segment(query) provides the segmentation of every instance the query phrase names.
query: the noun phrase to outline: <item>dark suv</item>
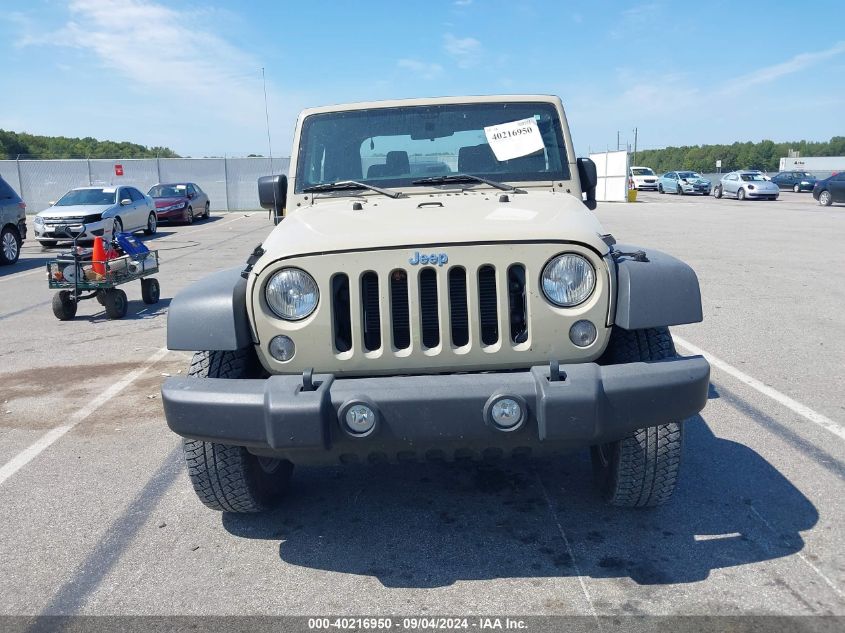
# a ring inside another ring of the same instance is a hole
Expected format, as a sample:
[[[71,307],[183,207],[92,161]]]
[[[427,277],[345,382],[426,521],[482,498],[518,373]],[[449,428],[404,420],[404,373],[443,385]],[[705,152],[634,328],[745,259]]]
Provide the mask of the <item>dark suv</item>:
[[[0,175],[0,265],[13,264],[18,260],[22,243],[26,236],[27,229],[25,217],[26,205],[20,197]]]

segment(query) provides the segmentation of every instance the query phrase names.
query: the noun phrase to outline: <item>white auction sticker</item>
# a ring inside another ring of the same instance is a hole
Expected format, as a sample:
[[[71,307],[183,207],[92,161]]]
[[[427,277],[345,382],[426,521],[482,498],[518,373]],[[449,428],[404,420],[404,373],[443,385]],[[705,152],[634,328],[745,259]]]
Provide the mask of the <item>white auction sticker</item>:
[[[544,148],[544,143],[535,119],[530,117],[526,119],[485,127],[484,131],[489,144],[497,160],[503,161],[531,154]]]

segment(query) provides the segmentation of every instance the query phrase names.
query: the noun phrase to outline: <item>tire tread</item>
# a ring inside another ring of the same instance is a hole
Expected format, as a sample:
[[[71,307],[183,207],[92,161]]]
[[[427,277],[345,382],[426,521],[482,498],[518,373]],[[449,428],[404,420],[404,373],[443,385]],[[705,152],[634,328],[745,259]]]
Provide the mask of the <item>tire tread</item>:
[[[683,441],[683,426],[679,421],[666,424],[641,428],[618,442],[616,461],[605,493],[610,504],[625,507],[652,507],[666,503],[671,497],[678,481]],[[630,331],[615,327],[608,348],[599,363],[614,364],[665,359],[677,356],[669,328],[654,328]]]

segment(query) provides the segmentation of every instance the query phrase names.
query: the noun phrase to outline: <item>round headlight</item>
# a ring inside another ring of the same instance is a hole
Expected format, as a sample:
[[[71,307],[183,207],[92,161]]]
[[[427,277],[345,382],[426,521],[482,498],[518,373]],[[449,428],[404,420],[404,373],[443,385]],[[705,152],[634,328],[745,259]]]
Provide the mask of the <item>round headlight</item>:
[[[319,292],[316,282],[308,273],[296,268],[285,268],[274,274],[267,283],[265,291],[265,297],[270,308],[279,317],[286,320],[300,320],[310,315],[316,309],[319,299]]]
[[[544,294],[549,301],[558,306],[569,307],[577,305],[585,301],[592,293],[596,284],[596,273],[590,262],[582,256],[572,253],[565,253],[554,258],[547,263],[542,274],[542,285]]]

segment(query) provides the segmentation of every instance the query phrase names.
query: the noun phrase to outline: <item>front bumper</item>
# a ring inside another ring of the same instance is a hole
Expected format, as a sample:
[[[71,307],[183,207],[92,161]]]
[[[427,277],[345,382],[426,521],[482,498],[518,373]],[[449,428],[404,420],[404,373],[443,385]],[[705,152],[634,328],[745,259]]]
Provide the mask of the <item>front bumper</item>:
[[[658,189],[658,185],[657,181],[651,182],[638,181],[634,180],[634,185],[636,189],[641,190],[652,190],[656,191]]]
[[[369,460],[440,459],[575,449],[622,438],[639,428],[685,419],[701,410],[707,401],[710,367],[704,358],[697,356],[610,366],[587,363],[560,366],[561,381],[550,381],[550,367],[540,366],[518,372],[363,378],[336,378],[330,374],[314,375],[314,391],[304,390],[301,376],[278,375],[265,379],[168,378],[162,387],[162,399],[168,427],[183,437],[249,447],[252,452],[283,457],[297,463]],[[501,431],[485,418],[485,406],[495,395],[519,398],[527,407],[527,413],[517,430]],[[378,412],[374,431],[363,438],[348,434],[341,423],[339,413],[355,402],[363,402]]]
[[[779,191],[776,192],[768,190],[763,191],[759,190],[750,191],[746,190],[746,196],[753,199],[760,198],[777,198],[779,195]]]
[[[75,225],[79,222],[73,222],[65,223],[57,222],[49,224],[34,224],[35,238],[40,241],[53,242],[69,242],[74,239],[70,237],[59,227],[66,225]],[[86,224],[85,223],[86,232],[80,235],[77,239],[80,241],[90,241],[99,236],[107,239],[111,239],[114,225],[114,220],[110,218]]]
[[[186,206],[182,208],[165,211],[157,209],[156,212],[157,218],[159,221],[163,221],[180,220],[184,219]]]

